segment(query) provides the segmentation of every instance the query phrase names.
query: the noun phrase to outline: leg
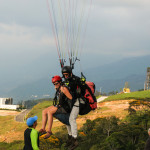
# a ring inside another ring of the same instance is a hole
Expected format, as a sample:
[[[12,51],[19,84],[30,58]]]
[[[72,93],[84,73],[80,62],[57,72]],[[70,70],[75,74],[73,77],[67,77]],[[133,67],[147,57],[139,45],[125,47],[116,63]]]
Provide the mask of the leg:
[[[66,142],[65,147],[67,147],[71,145],[72,143],[72,139],[71,126],[70,125],[66,125],[66,126],[68,133],[68,140]]]
[[[42,128],[44,131],[46,126],[47,120],[47,114],[48,108],[47,108],[43,110],[42,113]]]
[[[66,126],[68,133],[69,136],[72,136],[71,130],[71,126],[70,125],[66,125]]]
[[[47,113],[48,117],[48,130],[46,136],[43,138],[49,138],[52,133],[51,130],[53,122],[53,115],[57,110],[58,108],[54,106],[52,108],[51,106],[51,110],[50,108]]]
[[[79,101],[78,98],[74,105],[71,112],[69,120],[69,122],[71,126],[71,134],[72,132],[71,144],[69,146],[69,150],[74,150],[78,145],[77,136],[78,132],[77,127],[76,119],[79,113]]]
[[[51,132],[52,125],[53,121],[53,115],[57,110],[58,108],[54,106],[52,108],[48,110],[48,131]]]
[[[52,109],[53,109],[54,106],[51,106],[47,108],[42,111],[42,128],[38,131],[41,133],[45,133],[47,131],[45,129],[48,118],[48,111]]]
[[[74,105],[76,106],[73,106],[72,110],[70,115],[69,122],[71,126],[71,132],[73,137],[76,138],[77,138],[77,126],[76,119],[79,113],[79,103],[78,98],[75,104]]]

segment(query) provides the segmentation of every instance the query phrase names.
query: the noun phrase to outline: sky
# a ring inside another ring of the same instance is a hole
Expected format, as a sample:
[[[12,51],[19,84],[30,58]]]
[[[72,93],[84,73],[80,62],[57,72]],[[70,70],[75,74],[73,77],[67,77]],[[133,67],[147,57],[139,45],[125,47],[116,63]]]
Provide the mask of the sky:
[[[9,90],[14,87],[33,80],[36,80],[43,77],[42,71],[48,70],[43,74],[48,76],[50,72],[56,73],[60,71],[58,59],[55,42],[50,22],[46,0],[0,0],[0,68],[1,72],[0,79],[1,86],[0,91],[2,91],[2,86],[7,85],[4,90]],[[124,58],[150,55],[150,46],[149,42],[150,36],[150,1],[148,0],[92,0],[92,6],[90,12],[86,33],[86,37],[84,41],[84,49],[81,56],[81,60],[82,68],[87,68],[113,62]],[[86,7],[91,3],[87,0]],[[41,63],[44,66],[40,66]]]

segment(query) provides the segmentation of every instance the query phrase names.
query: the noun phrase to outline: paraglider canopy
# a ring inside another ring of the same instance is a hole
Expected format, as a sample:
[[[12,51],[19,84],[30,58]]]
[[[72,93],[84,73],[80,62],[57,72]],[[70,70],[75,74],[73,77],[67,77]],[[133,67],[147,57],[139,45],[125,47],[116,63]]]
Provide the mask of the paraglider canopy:
[[[48,8],[50,21],[56,46],[61,68],[63,67],[67,60],[69,60],[69,64],[73,70],[75,62],[81,57],[81,53],[83,48],[85,37],[88,21],[89,16],[92,3],[92,0],[47,0],[47,4]]]

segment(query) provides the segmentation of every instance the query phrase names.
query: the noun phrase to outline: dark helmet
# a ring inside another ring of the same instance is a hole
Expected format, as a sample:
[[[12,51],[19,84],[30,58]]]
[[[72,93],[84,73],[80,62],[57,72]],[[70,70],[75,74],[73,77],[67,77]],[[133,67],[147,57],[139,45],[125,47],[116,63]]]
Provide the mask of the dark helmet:
[[[62,82],[62,78],[60,76],[56,75],[57,76],[52,77],[52,83],[57,82]]]
[[[64,66],[62,69],[62,74],[64,73],[68,73],[71,74],[72,72],[72,68],[69,66]]]

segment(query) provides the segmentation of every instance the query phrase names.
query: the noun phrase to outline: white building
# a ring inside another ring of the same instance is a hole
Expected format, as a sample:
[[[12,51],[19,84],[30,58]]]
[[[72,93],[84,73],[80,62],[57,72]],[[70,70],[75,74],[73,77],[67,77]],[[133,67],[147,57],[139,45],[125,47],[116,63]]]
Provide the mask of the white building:
[[[11,98],[0,98],[0,109],[11,109],[15,110],[20,107],[18,106],[20,105],[12,105],[13,103],[13,99]]]

